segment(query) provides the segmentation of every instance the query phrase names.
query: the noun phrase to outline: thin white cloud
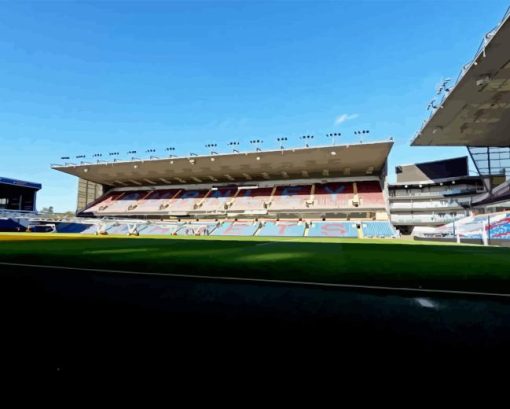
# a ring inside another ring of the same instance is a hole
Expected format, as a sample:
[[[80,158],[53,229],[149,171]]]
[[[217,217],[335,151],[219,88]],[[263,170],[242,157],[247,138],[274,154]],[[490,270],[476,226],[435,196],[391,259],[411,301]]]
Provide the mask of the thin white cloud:
[[[358,114],[354,113],[356,114],[343,114],[337,117],[334,123],[338,125],[350,120],[354,119],[358,117]]]

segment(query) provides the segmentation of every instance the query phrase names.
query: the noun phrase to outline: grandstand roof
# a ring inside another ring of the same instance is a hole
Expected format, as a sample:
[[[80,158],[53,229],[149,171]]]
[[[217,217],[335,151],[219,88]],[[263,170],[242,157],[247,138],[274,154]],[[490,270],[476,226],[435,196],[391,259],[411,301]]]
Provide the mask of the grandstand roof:
[[[445,96],[427,121],[412,142],[412,146],[509,146],[507,130],[510,126],[510,26],[508,11],[500,24],[485,36],[479,49],[473,61],[464,67],[454,87]]]
[[[0,184],[7,185],[16,186],[33,189],[38,190],[42,189],[42,185],[38,183],[24,181],[10,178],[0,177]]]
[[[254,152],[247,152],[200,156],[178,157],[84,164],[53,165],[52,168],[93,182],[111,186],[130,186],[225,182],[297,178],[356,176],[377,175],[385,166],[387,158],[393,144],[392,140],[380,142],[346,145],[338,145]]]

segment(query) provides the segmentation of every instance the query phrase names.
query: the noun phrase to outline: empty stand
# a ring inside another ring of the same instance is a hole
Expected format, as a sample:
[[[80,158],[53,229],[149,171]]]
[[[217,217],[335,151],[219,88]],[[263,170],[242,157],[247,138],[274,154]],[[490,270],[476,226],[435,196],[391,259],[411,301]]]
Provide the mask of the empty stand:
[[[356,223],[351,222],[347,221],[315,221],[311,223],[311,225],[308,234],[309,237],[345,237],[358,238],[358,233]]]
[[[140,235],[171,235],[175,234],[177,230],[181,228],[182,224],[152,224],[146,225],[139,226],[137,230]]]
[[[86,212],[97,212],[106,210],[107,208],[113,204],[116,200],[124,195],[124,192],[111,192],[113,193],[108,193],[103,199],[99,201],[89,208],[84,211]]]
[[[375,181],[368,181],[366,182],[357,182],[357,187],[358,195],[361,200],[360,208],[361,207],[369,208],[374,207],[385,207],[385,202],[382,190],[379,182]]]
[[[4,217],[0,218],[0,231],[3,232],[10,232],[25,231],[26,227],[22,225],[19,221],[20,220],[16,220],[9,218],[2,218]]]
[[[57,224],[56,225],[56,231],[59,233],[84,233],[84,232],[89,230],[91,226],[92,227],[96,226],[92,224],[74,223],[59,223]]]
[[[138,213],[146,213],[163,211],[168,208],[173,201],[175,196],[179,193],[179,189],[172,189],[170,190],[159,190],[153,191],[149,194],[139,200],[134,206],[131,211]]]
[[[397,235],[397,233],[389,221],[372,221],[370,222],[362,222],[361,224],[364,237],[393,237]]]
[[[147,194],[147,192],[141,191],[137,191],[135,192],[125,192],[114,200],[113,200],[104,208],[100,206],[95,212],[98,213],[126,213],[130,210],[130,206],[135,205],[138,200],[143,196]]]
[[[259,223],[250,221],[248,222],[224,222],[212,232],[212,235],[225,236],[253,236],[258,229]]]
[[[349,182],[350,183],[337,183],[315,184],[315,191],[313,199],[313,209],[325,209],[348,208],[350,205],[350,201],[353,197],[353,184]]]
[[[306,227],[304,222],[282,221],[272,222],[274,221],[269,221],[264,223],[258,234],[260,236],[280,236],[295,237],[299,237],[303,236],[305,231],[305,227]]]
[[[127,224],[114,224],[106,227],[106,229],[105,229],[108,234],[128,234],[129,230],[129,228]]]
[[[176,211],[180,213],[194,210],[196,205],[199,203],[200,199],[204,198],[208,191],[209,190],[184,190],[186,191],[181,191],[179,195],[173,200],[168,209],[170,211]]]
[[[303,185],[301,186],[279,186],[276,190],[271,202],[269,210],[303,210],[307,208],[307,202],[310,198],[311,190],[311,185]]]
[[[81,231],[81,234],[96,234],[97,232],[98,225],[94,224],[86,228],[85,230]]]
[[[256,189],[244,189],[240,190],[231,207],[230,210],[238,211],[242,211],[265,210],[265,203],[269,202],[273,188],[258,188]]]
[[[229,188],[223,188],[215,190],[212,190],[208,196],[202,200],[201,204],[197,210],[204,211],[216,211],[220,210],[224,211],[226,206],[235,194],[237,190],[237,187],[233,187]]]
[[[191,223],[187,223],[182,225],[176,232],[177,235],[210,235],[215,229],[218,223],[214,222],[209,222],[211,223],[205,222],[202,223],[198,222]]]

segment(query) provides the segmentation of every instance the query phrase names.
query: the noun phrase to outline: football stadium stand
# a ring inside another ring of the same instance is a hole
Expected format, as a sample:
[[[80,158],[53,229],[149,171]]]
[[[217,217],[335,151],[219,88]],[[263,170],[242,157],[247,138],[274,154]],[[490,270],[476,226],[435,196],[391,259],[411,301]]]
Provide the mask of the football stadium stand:
[[[100,234],[257,236],[320,237],[361,237],[360,222],[389,221],[386,185],[387,156],[394,142],[386,141],[373,143],[237,153],[217,155],[119,162],[92,164],[53,166],[58,170],[74,175],[95,186],[95,191],[105,192],[82,208],[77,216],[100,222],[92,227],[88,221],[82,228],[73,224],[59,227],[56,231],[96,232]],[[382,230],[372,233],[377,236],[391,235]],[[90,196],[79,197],[78,203],[84,203]]]
[[[83,222],[75,221],[54,221],[50,222],[41,220],[31,226],[31,231],[38,232],[72,233],[85,234],[115,235],[166,236],[174,235],[185,236],[250,236],[273,237],[348,237],[352,238],[363,237],[394,237],[398,234],[388,221],[367,221],[361,222],[330,220],[332,221],[304,220],[267,220],[257,221],[253,220],[213,222],[209,221],[179,222],[173,223],[169,222],[136,220],[126,221],[106,221],[100,222],[96,219],[90,219]],[[476,233],[481,225],[475,223],[470,228]],[[443,230],[443,235],[447,234],[447,230]],[[361,235],[358,226],[362,231]]]
[[[270,208],[272,211],[281,210],[302,210],[307,209],[307,201],[309,201],[311,195],[312,185],[304,185],[300,186],[278,186],[270,202]]]
[[[163,211],[168,208],[174,199],[182,190],[176,189],[172,189],[170,190],[159,190],[151,191],[134,204],[132,208],[128,210],[134,214],[138,214],[157,213]]]
[[[127,224],[117,223],[113,223],[111,224],[107,224],[104,229],[107,234],[117,234],[121,235],[124,234],[128,234],[129,230],[129,226]]]
[[[349,182],[344,183],[332,183],[318,184],[316,185],[312,200],[314,208],[321,209],[348,208],[352,202],[354,192],[353,187],[353,183]]]
[[[176,232],[177,235],[209,235],[217,228],[217,223],[203,222],[204,223],[196,222],[191,223],[186,223],[181,226]]]
[[[462,238],[482,239],[484,231],[489,239],[497,239],[506,240],[510,239],[510,213],[503,212],[501,213],[493,213],[470,216],[454,222],[446,224],[422,235],[425,237],[456,237],[457,235]]]
[[[345,237],[358,238],[358,232],[356,223],[351,222],[335,221],[310,221],[310,226],[308,234],[309,237]]]
[[[157,224],[141,225],[137,230],[140,236],[147,235],[173,235],[183,226],[180,224],[171,224],[166,223],[162,224]]]
[[[266,207],[269,205],[272,196],[273,188],[251,188],[245,189],[239,188],[238,193],[230,208],[230,211],[241,211],[247,213],[265,212]]]
[[[253,188],[245,189],[241,186],[232,186],[228,188],[212,188],[208,190],[180,190],[120,192],[110,192],[82,212],[83,214],[114,215],[122,216],[135,215],[165,214],[170,215],[212,215],[225,214],[229,212],[238,212],[248,214],[284,213],[296,211],[309,213],[315,211],[329,210],[333,211],[340,210],[369,209],[385,211],[386,202],[379,182],[375,181],[367,182],[314,184],[304,185],[276,185],[270,188]]]
[[[201,200],[205,198],[209,191],[210,190],[186,190],[181,192],[177,198],[170,204],[169,209],[170,214],[187,214],[187,213],[195,210],[198,206]]]
[[[266,221],[262,226],[259,232],[258,231],[258,236],[270,236],[293,237],[302,237],[304,234],[306,226],[304,222],[300,221],[297,222],[293,221]]]
[[[371,238],[376,237],[396,237],[398,234],[389,221],[373,221],[371,222],[362,222],[361,224],[363,233],[363,237]]]
[[[63,222],[59,223],[56,223],[56,231],[59,233],[83,233],[88,232],[89,229],[93,227],[96,228],[95,224],[89,224],[70,222]]]
[[[0,215],[0,231],[5,232],[10,232],[25,231],[28,224],[28,219],[18,219],[7,216],[4,216]],[[27,222],[23,223],[23,220],[27,220]]]
[[[237,192],[237,187],[236,186],[232,187],[223,188],[215,189],[211,189],[206,196],[197,205],[196,210],[202,212],[224,212],[234,196]]]
[[[259,223],[254,221],[234,222],[227,222],[223,222],[223,223],[211,233],[212,235],[219,236],[253,236],[259,227]]]
[[[369,181],[367,182],[362,182],[356,183],[359,200],[359,206],[366,208],[378,208],[385,207],[386,204],[380,184],[376,181]]]

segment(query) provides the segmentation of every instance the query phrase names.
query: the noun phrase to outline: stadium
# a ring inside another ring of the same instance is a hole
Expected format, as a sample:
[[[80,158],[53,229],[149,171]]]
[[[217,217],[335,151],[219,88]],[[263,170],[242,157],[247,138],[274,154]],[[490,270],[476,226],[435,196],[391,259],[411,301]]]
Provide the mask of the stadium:
[[[28,281],[31,293],[44,298],[38,290],[42,277],[53,298],[44,314],[59,314],[63,300],[86,298],[84,304],[72,304],[75,314],[83,318],[88,314],[88,303],[98,302],[96,318],[104,314],[114,320],[122,307],[134,312],[137,325],[156,314],[159,325],[169,320],[180,332],[193,331],[198,324],[210,331],[238,324],[252,336],[255,328],[283,328],[293,330],[311,327],[331,337],[334,325],[345,325],[351,333],[347,342],[353,347],[360,342],[368,348],[370,338],[389,334],[378,326],[386,311],[393,311],[404,324],[398,344],[481,347],[495,328],[501,335],[494,344],[501,348],[510,337],[504,316],[510,311],[507,301],[510,293],[510,257],[510,150],[506,133],[508,120],[510,25],[508,12],[495,29],[488,33],[471,63],[465,66],[455,84],[444,83],[430,115],[411,142],[411,146],[465,146],[467,156],[399,165],[390,170],[388,164],[394,143],[392,138],[354,143],[311,146],[311,135],[302,147],[286,147],[286,137],[275,150],[260,149],[260,140],[254,140],[250,151],[233,144],[227,153],[210,144],[207,154],[174,155],[175,148],[146,152],[147,157],[131,150],[127,159],[119,159],[120,153],[61,156],[62,163],[50,165],[53,171],[75,178],[77,187],[76,214],[72,217],[53,218],[37,212],[36,194],[41,184],[0,177],[0,266],[13,287],[24,292]],[[476,326],[468,327],[472,317],[458,311],[456,302],[464,302],[467,310],[480,312]],[[443,308],[454,313],[445,322],[431,317],[429,310],[437,313]],[[435,325],[447,334],[445,339],[426,332]],[[344,313],[351,308],[361,311],[354,317]],[[476,175],[469,171],[470,161],[475,165]],[[144,314],[132,307],[143,304]],[[119,319],[127,326],[132,317]],[[388,182],[394,171],[396,182]]]

